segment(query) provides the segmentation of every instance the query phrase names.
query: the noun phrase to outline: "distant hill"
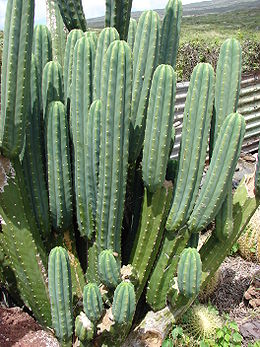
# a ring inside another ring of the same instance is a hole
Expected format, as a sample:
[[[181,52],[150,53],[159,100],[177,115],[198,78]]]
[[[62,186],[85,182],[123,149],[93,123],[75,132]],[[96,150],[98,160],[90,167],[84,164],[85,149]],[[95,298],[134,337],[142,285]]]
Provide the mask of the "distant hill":
[[[256,9],[260,9],[260,0],[210,0],[208,1],[204,1],[196,3],[184,5],[183,8],[183,16],[198,16],[217,13],[223,13],[231,11],[247,10]],[[93,28],[102,28],[104,24],[104,17],[97,17],[99,18],[89,19],[88,22],[89,26]],[[132,17],[138,20],[141,15],[142,11],[138,11],[136,12],[132,12]],[[164,9],[154,9],[159,13],[160,17],[163,17],[164,13]]]

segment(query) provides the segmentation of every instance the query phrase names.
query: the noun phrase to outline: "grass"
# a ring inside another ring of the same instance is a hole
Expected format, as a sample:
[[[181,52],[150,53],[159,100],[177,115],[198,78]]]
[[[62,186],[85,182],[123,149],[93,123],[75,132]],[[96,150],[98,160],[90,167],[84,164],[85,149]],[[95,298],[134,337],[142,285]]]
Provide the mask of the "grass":
[[[179,80],[188,80],[194,67],[200,62],[210,62],[215,68],[216,66],[221,44],[228,38],[233,37],[239,40],[241,44],[243,53],[243,64],[242,68],[243,72],[248,72],[260,69],[260,9],[245,10],[230,12],[219,14],[211,14],[199,16],[194,16],[184,17],[182,21],[181,37],[176,69]]]

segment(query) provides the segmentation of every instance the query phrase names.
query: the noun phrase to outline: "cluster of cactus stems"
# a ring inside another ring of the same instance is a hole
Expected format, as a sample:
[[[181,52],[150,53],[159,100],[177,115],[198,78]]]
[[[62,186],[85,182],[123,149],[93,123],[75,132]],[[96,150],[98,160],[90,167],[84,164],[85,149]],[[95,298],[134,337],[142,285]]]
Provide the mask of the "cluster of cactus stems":
[[[69,31],[64,56],[55,60],[51,34],[46,26],[38,25],[33,29],[34,0],[9,0],[6,13],[1,91],[0,148],[0,208],[1,222],[0,245],[0,278],[8,287],[11,293],[28,307],[42,324],[53,328],[62,345],[71,346],[73,336],[78,339],[81,346],[102,345],[121,346],[131,328],[141,295],[154,311],[164,312],[166,305],[172,306],[165,319],[177,319],[190,305],[218,268],[259,203],[259,160],[256,168],[255,187],[255,198],[248,198],[245,186],[241,185],[233,200],[232,193],[232,178],[240,152],[245,131],[245,120],[237,111],[241,74],[241,47],[236,39],[228,39],[222,46],[216,74],[210,64],[201,63],[196,66],[191,77],[184,113],[181,145],[177,164],[170,159],[175,135],[173,126],[177,76],[174,71],[180,34],[182,4],[180,0],[168,0],[162,24],[157,12],[145,11],[137,22],[130,18],[132,1],[106,0],[105,28],[99,35],[88,30],[81,1],[65,0],[56,1],[65,25]],[[216,228],[198,253],[196,248],[200,232],[216,219]],[[208,145],[210,149],[210,163],[201,187]],[[239,213],[237,205],[244,209]]]

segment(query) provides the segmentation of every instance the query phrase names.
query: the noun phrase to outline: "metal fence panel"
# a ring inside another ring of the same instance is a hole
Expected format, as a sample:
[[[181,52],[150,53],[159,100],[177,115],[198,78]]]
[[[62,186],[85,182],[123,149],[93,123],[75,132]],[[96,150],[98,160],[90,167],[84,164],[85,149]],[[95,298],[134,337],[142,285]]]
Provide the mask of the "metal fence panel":
[[[260,135],[260,71],[256,71],[256,72],[242,76],[240,96],[238,107],[238,112],[242,114],[245,118],[246,124],[246,133],[242,149],[243,152],[250,153],[257,151]],[[176,130],[176,137],[172,156],[177,157],[179,152],[181,137],[182,125],[185,102],[189,85],[189,82],[181,82],[177,84],[175,111],[174,125]]]

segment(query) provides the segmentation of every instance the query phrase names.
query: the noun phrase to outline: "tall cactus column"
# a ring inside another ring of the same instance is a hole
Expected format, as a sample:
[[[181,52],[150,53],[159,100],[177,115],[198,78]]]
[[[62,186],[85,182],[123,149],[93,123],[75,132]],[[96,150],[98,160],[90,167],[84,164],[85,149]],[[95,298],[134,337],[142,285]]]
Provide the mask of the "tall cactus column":
[[[101,93],[101,134],[98,195],[97,202],[97,243],[99,252],[104,249],[111,249],[121,254],[121,229],[124,207],[128,160],[129,132],[129,121],[132,79],[132,74],[131,51],[127,43],[120,41],[115,41],[109,47],[105,56],[103,70],[103,81]]]
[[[0,130],[0,148],[3,155],[12,158],[18,156],[21,152],[23,148],[25,139],[25,128],[28,112],[30,109],[29,95],[30,91],[30,74],[33,31],[34,9],[34,1],[30,0],[8,0],[5,21],[3,59],[1,89],[1,107]]]

